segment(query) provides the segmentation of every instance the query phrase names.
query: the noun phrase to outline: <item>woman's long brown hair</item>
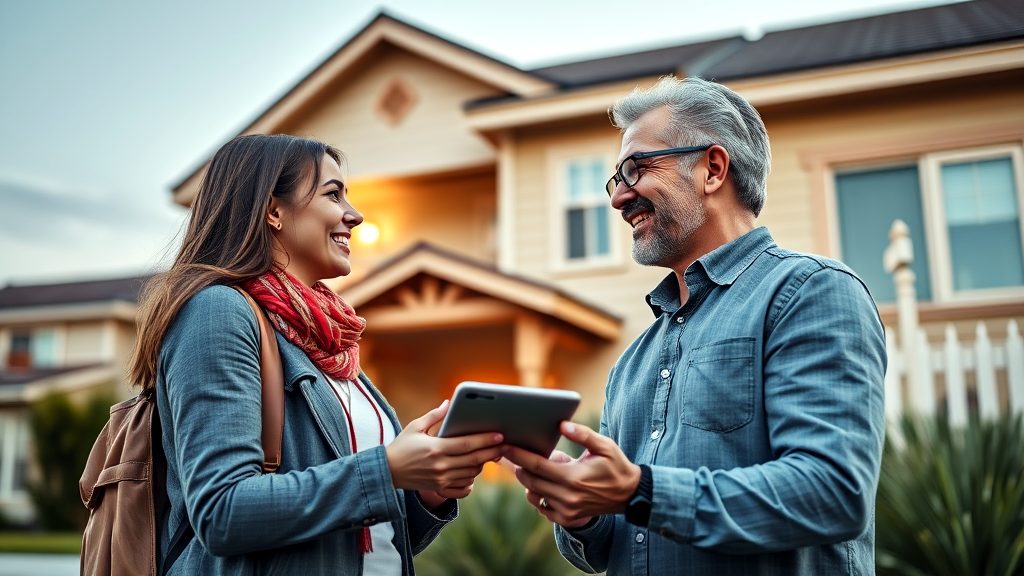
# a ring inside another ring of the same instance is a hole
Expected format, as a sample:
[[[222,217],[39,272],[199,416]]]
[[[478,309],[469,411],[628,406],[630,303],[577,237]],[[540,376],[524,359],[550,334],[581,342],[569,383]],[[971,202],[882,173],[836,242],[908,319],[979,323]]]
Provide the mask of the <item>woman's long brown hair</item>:
[[[310,198],[320,179],[320,163],[326,154],[341,164],[342,156],[339,151],[321,142],[284,135],[248,135],[238,137],[225,144],[214,156],[193,204],[191,216],[178,255],[169,270],[152,278],[143,289],[139,305],[136,343],[129,364],[129,376],[132,386],[155,387],[159,352],[164,337],[182,306],[202,288],[217,284],[233,285],[268,272],[274,264],[272,234],[266,217],[271,196],[293,203],[299,200],[299,187],[313,174],[311,188],[303,197]]]

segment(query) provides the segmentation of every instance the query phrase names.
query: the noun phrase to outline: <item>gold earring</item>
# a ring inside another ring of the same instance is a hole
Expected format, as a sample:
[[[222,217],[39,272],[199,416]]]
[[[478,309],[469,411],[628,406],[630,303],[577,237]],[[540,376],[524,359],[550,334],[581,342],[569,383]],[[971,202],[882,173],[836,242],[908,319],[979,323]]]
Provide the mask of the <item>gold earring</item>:
[[[275,226],[277,230],[281,230],[282,229],[282,225],[279,221]]]

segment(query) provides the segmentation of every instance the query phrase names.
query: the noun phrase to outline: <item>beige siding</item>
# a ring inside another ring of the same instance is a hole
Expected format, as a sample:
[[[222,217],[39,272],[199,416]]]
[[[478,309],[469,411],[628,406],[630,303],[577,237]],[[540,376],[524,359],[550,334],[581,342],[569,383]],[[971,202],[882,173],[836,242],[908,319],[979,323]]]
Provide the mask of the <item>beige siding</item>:
[[[498,94],[497,90],[418,56],[383,45],[374,51],[363,64],[355,67],[337,82],[327,100],[316,103],[309,115],[283,128],[283,132],[320,137],[344,150],[349,162],[349,173],[353,179],[388,177],[435,172],[495,162],[493,148],[480,136],[468,128],[462,112],[462,103]],[[414,102],[407,116],[394,126],[377,110],[389,87],[396,81],[403,83],[413,95]]]
[[[72,366],[111,360],[104,356],[103,343],[105,326],[103,322],[69,323],[66,328],[65,364]]]
[[[517,184],[515,226],[517,272],[555,285],[578,298],[595,304],[622,318],[624,322],[620,339],[610,343],[600,343],[587,353],[560,353],[552,362],[553,371],[560,374],[565,386],[580,391],[584,398],[580,411],[581,418],[599,412],[603,402],[603,391],[610,368],[621,353],[654,318],[643,298],[668,272],[664,269],[639,266],[633,262],[630,254],[632,241],[628,226],[613,212],[611,216],[612,225],[618,228],[616,237],[619,250],[618,263],[589,270],[559,271],[552,266],[552,233],[560,191],[553,189],[554,171],[559,168],[551,159],[574,145],[583,150],[608,150],[612,159],[617,157],[620,143],[619,132],[602,117],[574,127],[560,127],[523,132],[517,140]]]

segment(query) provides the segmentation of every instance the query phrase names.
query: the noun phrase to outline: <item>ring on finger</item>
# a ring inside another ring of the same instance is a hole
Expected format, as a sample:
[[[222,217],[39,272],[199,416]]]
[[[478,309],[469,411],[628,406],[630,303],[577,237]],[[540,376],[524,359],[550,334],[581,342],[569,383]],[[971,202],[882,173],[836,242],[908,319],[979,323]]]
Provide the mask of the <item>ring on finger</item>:
[[[548,509],[549,507],[545,497],[541,497],[540,501],[539,502],[539,506],[542,508]]]

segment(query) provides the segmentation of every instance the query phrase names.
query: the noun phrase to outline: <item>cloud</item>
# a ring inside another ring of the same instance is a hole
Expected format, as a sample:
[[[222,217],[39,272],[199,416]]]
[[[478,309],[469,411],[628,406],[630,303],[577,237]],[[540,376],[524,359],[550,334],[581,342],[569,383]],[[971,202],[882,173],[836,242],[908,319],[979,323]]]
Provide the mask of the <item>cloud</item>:
[[[68,189],[56,190],[59,185],[42,181],[29,183],[26,179],[1,176],[0,181],[0,282],[39,276],[94,276],[117,270],[132,273],[153,268],[172,244],[186,213],[132,194],[120,194]]]

